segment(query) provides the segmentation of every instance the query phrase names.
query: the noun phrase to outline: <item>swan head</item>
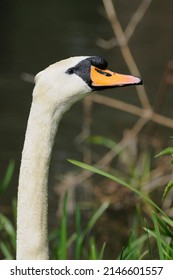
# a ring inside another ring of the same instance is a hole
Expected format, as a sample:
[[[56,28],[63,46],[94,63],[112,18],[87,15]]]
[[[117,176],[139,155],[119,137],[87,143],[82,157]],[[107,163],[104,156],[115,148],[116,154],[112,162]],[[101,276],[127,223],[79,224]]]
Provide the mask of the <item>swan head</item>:
[[[47,68],[37,74],[35,80],[37,89],[34,94],[38,98],[45,99],[46,97],[47,102],[50,101],[55,104],[69,104],[69,108],[72,103],[73,103],[82,98],[86,95],[93,91],[101,90],[107,88],[120,87],[124,86],[142,84],[142,82],[140,78],[129,75],[124,75],[113,72],[107,69],[108,64],[104,58],[97,56],[78,56],[62,60],[56,63],[51,65]]]

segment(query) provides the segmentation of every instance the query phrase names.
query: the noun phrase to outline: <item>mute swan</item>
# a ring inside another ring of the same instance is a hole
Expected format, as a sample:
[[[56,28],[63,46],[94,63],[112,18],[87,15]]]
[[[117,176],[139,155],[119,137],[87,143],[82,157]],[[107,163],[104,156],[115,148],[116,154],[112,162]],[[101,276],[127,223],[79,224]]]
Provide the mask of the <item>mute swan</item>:
[[[123,75],[112,72],[107,69],[107,63],[103,58],[96,56],[79,56],[63,60],[50,66],[36,75],[36,84],[33,93],[33,99],[32,103],[26,131],[25,140],[22,156],[19,179],[18,194],[17,221],[17,259],[49,259],[48,244],[47,219],[47,210],[48,206],[47,193],[47,184],[50,158],[53,145],[59,122],[63,115],[70,107],[74,103],[87,95],[93,91],[120,86],[133,85],[142,84],[141,79],[133,76]]]

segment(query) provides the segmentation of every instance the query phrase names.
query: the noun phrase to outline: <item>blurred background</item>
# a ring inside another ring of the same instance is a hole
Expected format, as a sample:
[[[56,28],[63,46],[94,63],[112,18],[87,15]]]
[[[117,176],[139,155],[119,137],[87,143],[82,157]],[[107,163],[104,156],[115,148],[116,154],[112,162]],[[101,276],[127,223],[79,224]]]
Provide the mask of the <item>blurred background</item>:
[[[15,160],[15,169],[7,191],[0,196],[0,212],[11,218],[12,213],[11,204],[13,199],[17,194],[17,189],[20,161],[27,121],[32,99],[33,81],[33,76],[52,63],[71,56],[86,55],[101,55],[109,62],[109,69],[122,73],[129,73],[129,70],[121,54],[120,48],[116,45],[111,47],[103,46],[103,39],[108,41],[115,36],[110,23],[106,16],[102,0],[73,1],[63,0],[40,0],[34,1],[18,0],[14,1],[6,0],[0,0],[0,32],[1,36],[0,49],[0,182],[5,173],[10,160]],[[99,242],[107,242],[106,258],[113,258],[118,255],[125,239],[129,234],[129,227],[132,223],[133,212],[136,204],[134,196],[127,191],[117,192],[118,187],[97,178],[91,178],[75,184],[75,175],[83,171],[66,162],[68,158],[77,159],[83,161],[89,155],[88,163],[96,162],[109,150],[108,139],[116,143],[120,141],[127,131],[133,127],[138,117],[125,112],[95,103],[90,100],[89,111],[87,111],[88,106],[82,101],[75,105],[66,114],[61,122],[58,135],[55,141],[50,170],[49,183],[49,200],[50,230],[59,224],[57,216],[61,213],[57,206],[62,193],[72,185],[74,195],[71,203],[79,203],[82,209],[86,211],[83,215],[87,218],[91,211],[101,203],[108,199],[111,204],[103,220],[99,222],[95,234]],[[166,81],[167,72],[173,73],[172,63],[173,55],[173,1],[153,0],[135,30],[128,43],[143,80],[150,103],[154,108],[159,100],[158,111],[169,118],[173,118],[173,90],[172,81]],[[128,151],[107,165],[128,173],[130,168],[127,162],[134,160],[135,164],[143,158],[139,153],[139,149],[150,154],[155,169],[154,155],[158,153],[161,149],[172,145],[172,128],[165,125],[153,124],[149,122],[141,130],[133,144],[134,154],[130,155]],[[115,4],[118,17],[124,30],[141,1],[135,0],[128,1],[124,0],[115,0]],[[135,87],[104,91],[104,96],[118,99],[137,106],[141,106]],[[88,127],[89,138],[93,137],[93,141],[86,141],[84,128]],[[114,244],[110,239],[118,235],[121,237]],[[165,161],[160,163],[159,170],[166,166]],[[159,202],[161,195],[157,189]],[[158,186],[164,186],[164,183],[157,183]],[[103,137],[107,139],[105,146]],[[94,138],[95,134],[101,138]],[[73,210],[69,210],[70,215]]]

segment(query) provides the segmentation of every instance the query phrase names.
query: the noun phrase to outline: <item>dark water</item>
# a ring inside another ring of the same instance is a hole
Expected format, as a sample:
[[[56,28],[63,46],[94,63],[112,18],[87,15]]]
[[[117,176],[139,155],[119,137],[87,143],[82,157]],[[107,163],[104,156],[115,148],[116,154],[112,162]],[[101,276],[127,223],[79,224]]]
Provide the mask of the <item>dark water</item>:
[[[101,37],[109,40],[113,35],[111,27],[103,15],[102,1],[98,0],[83,1],[79,0],[70,1],[64,0],[37,0],[17,0],[13,1],[7,0],[0,0],[0,30],[1,34],[0,53],[0,167],[0,179],[4,173],[10,159],[15,159],[16,163],[14,178],[8,193],[1,200],[1,205],[10,203],[10,199],[16,192],[18,171],[25,130],[30,107],[33,84],[27,82],[22,79],[23,73],[29,73],[34,75],[48,65],[63,58],[78,55],[101,55],[108,60],[111,68],[120,72],[128,72],[118,48],[105,50],[96,45],[96,38]],[[168,60],[173,58],[173,1],[153,0],[151,5],[144,18],[137,28],[134,35],[130,41],[130,46],[138,65],[151,101],[154,102],[165,66]],[[59,133],[55,143],[52,165],[52,178],[58,173],[65,172],[65,167],[70,169],[70,165],[65,163],[67,158],[80,158],[80,150],[73,139],[81,133],[82,113],[82,101],[69,111],[61,122]],[[134,118],[127,114],[98,105],[94,106],[92,127],[95,134],[102,134],[113,138],[121,135],[124,128],[133,125]],[[140,1],[117,0],[117,10],[124,28]],[[140,105],[134,89],[130,89],[116,91],[116,97]],[[168,97],[164,107],[164,113],[172,118],[173,88],[168,89]],[[172,131],[168,129],[167,134],[172,136]]]

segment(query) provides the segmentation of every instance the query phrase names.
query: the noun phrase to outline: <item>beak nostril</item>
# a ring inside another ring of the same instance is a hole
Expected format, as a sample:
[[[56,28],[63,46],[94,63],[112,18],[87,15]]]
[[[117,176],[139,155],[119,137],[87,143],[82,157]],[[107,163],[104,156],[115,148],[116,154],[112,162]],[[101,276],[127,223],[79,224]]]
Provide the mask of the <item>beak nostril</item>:
[[[97,68],[95,68],[96,71],[101,74],[108,77],[112,76],[110,73],[103,71]]]

